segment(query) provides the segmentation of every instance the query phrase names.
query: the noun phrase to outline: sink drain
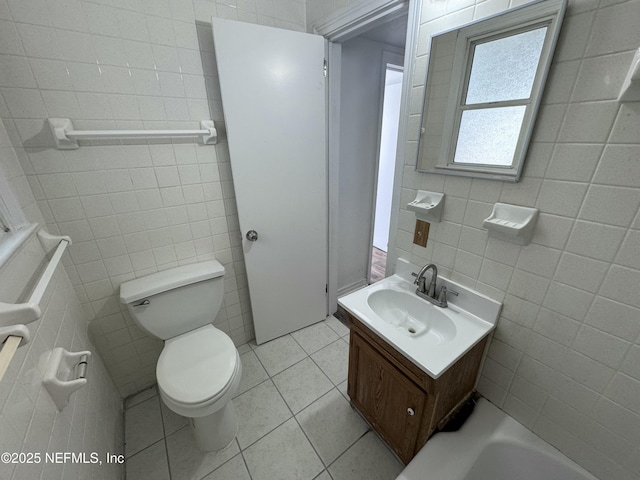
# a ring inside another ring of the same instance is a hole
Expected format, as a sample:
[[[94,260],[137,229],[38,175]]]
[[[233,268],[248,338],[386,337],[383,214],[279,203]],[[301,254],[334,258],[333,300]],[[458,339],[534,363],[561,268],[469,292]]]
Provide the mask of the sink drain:
[[[409,328],[408,329],[409,333],[414,334],[416,333],[416,329],[412,327],[411,327]]]

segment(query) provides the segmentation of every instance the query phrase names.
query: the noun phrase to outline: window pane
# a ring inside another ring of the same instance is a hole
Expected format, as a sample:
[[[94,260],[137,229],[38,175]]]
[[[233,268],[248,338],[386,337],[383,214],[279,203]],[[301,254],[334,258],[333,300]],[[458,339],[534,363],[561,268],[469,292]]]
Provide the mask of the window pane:
[[[529,98],[540,57],[547,27],[537,29],[475,45],[471,71],[466,100],[467,105],[473,104]]]
[[[454,159],[454,163],[481,164],[501,166],[512,166],[515,151],[526,107],[522,106],[472,110],[463,111]]]

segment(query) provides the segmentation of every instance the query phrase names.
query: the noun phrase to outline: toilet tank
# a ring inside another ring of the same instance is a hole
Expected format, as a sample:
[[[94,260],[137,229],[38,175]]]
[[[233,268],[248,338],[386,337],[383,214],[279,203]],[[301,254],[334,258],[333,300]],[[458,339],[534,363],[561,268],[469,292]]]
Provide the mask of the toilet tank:
[[[212,323],[221,307],[224,293],[223,277],[225,269],[218,261],[214,260],[169,269],[122,283],[120,289],[120,301],[126,304],[135,322],[143,329],[153,336],[165,340]]]

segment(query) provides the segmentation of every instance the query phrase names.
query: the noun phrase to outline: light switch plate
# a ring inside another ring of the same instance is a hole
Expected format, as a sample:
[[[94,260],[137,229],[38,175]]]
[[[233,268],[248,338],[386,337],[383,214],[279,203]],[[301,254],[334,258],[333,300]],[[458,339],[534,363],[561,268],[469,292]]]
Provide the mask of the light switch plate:
[[[428,222],[417,219],[416,222],[414,233],[413,243],[422,247],[426,247],[430,224]]]

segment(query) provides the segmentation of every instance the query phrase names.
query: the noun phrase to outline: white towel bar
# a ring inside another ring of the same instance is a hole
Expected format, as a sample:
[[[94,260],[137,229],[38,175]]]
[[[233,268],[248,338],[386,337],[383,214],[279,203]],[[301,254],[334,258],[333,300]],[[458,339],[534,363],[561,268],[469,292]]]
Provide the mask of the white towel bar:
[[[41,230],[38,233],[38,237],[43,247],[47,252],[55,248],[54,252],[31,295],[27,303],[11,304],[0,302],[0,381],[18,347],[29,342],[29,331],[25,325],[39,319],[41,315],[40,303],[67,246],[72,243],[68,236],[53,236]]]
[[[158,138],[181,137],[191,137],[202,136],[202,140],[205,145],[213,144],[217,143],[217,132],[213,121],[207,120],[200,122],[201,129],[197,130],[84,130],[75,130],[70,119],[60,118],[49,118],[48,122],[56,143],[57,149],[77,149],[79,146],[77,140],[96,138]]]

